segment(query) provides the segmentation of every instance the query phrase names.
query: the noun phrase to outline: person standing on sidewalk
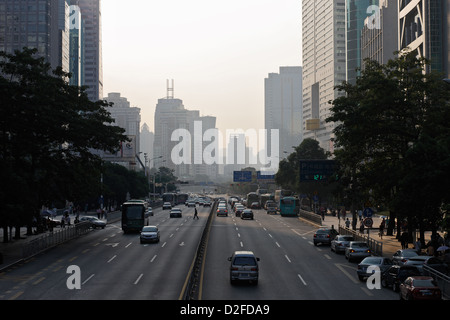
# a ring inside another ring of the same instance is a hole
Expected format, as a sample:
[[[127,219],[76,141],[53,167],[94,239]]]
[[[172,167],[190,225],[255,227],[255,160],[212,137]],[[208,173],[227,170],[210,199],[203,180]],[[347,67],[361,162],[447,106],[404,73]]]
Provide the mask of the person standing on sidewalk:
[[[379,235],[381,239],[383,239],[383,235],[386,222],[385,223],[385,218],[383,218],[381,224],[380,222],[379,231]]]

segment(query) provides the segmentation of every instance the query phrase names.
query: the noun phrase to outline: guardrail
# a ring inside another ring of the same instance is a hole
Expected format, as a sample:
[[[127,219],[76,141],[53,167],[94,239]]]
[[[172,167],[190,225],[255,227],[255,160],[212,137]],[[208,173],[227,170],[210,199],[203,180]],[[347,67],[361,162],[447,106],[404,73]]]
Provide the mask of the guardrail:
[[[299,216],[311,221],[320,225],[321,223],[322,225],[322,220],[321,216],[312,212],[310,212],[300,209],[299,212]]]
[[[187,284],[181,296],[183,300],[198,300],[199,298],[200,279],[203,265],[204,255],[206,251],[207,241],[209,236],[209,232],[213,217],[217,209],[217,199],[211,207],[210,213],[197,248],[196,254],[192,265],[190,271]]]
[[[441,290],[442,294],[442,298],[448,300],[450,299],[450,276],[448,276],[434,269],[427,265],[423,265],[423,269],[424,275],[431,276],[436,281],[438,286]]]
[[[38,238],[32,240],[22,246],[22,258],[25,259],[29,258],[51,247],[53,247],[69,240],[73,239],[90,231],[91,229],[91,223],[87,221],[86,222],[82,222],[62,228],[57,230],[53,229],[53,231],[46,234]]]
[[[363,241],[367,243],[372,252],[373,252],[377,255],[382,256],[383,250],[383,243],[379,241],[373,239],[368,236],[363,235],[355,231],[345,227],[339,226],[338,229],[339,234],[345,235],[349,235],[353,236],[355,241]]]

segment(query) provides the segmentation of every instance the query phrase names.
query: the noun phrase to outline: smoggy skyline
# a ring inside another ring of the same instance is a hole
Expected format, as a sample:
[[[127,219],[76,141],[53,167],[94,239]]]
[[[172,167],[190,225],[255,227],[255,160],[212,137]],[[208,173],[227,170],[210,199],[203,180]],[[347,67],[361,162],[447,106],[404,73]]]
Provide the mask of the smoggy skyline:
[[[166,97],[167,93],[166,79],[174,80],[174,97],[182,100],[186,109],[199,110],[202,116],[210,115],[217,117],[218,130],[235,129],[264,128],[264,79],[271,73],[279,73],[279,66],[301,66],[301,2],[296,0],[253,0],[220,2],[208,0],[185,1],[181,0],[155,1],[127,0],[106,0],[102,3],[103,63],[104,96],[111,92],[119,92],[130,101],[131,105],[141,108],[141,124],[146,123],[154,131],[154,113],[158,99]]]

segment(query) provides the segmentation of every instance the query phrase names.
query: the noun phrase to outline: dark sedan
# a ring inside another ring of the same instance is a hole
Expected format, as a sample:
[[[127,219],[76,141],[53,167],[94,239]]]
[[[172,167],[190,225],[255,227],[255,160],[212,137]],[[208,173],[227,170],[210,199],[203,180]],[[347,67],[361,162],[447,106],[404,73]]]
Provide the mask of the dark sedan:
[[[242,211],[241,215],[241,219],[249,219],[253,220],[254,218],[253,211],[250,209],[246,209]]]
[[[391,287],[396,293],[399,289],[399,286],[404,280],[410,276],[422,275],[420,271],[416,266],[404,266],[394,265],[387,269],[381,276],[381,285],[384,287]]]

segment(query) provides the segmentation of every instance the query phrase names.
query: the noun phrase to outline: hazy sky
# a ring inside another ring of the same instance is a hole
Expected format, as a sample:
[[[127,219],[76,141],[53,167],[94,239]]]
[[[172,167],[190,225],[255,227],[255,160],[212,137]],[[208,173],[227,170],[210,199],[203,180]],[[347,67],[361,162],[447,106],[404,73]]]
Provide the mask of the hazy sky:
[[[154,131],[154,112],[158,99],[167,97],[166,79],[174,79],[174,97],[182,100],[186,109],[199,110],[201,115],[217,116],[217,126],[220,130],[235,129],[264,128],[264,79],[272,72],[279,73],[279,66],[301,66],[301,0],[229,0],[225,1],[209,0],[102,0],[103,36],[103,63],[104,97],[110,92],[119,92],[130,101],[131,105],[141,108],[142,125],[145,121]]]

